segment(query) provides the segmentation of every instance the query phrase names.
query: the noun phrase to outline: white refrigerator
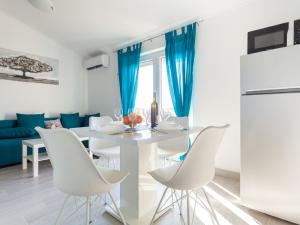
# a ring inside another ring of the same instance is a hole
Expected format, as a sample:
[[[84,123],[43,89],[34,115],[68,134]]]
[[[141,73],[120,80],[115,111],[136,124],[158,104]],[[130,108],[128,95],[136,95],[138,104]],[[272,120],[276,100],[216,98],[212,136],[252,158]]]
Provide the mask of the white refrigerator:
[[[284,48],[243,56],[241,58],[241,200],[242,204],[248,207],[295,223],[300,224],[300,46],[292,46]]]

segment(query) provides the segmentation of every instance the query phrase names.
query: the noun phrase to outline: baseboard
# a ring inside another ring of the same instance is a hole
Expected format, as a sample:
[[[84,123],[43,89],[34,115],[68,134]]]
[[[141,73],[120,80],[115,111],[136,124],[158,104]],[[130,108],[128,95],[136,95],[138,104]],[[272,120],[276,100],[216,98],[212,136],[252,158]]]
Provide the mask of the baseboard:
[[[216,175],[229,178],[237,180],[240,180],[240,173],[226,170],[217,168],[216,171]]]

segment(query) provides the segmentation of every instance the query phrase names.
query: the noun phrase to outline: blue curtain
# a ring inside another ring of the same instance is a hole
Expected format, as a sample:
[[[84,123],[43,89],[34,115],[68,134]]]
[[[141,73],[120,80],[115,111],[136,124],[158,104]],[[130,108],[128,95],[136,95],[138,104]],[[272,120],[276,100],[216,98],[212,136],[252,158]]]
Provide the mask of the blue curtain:
[[[138,83],[138,77],[140,61],[141,43],[137,44],[127,48],[126,52],[123,52],[123,50],[118,50],[118,68],[119,80],[121,100],[123,113],[124,116],[129,115],[134,108]]]
[[[177,34],[176,30],[169,32],[165,34],[166,46],[165,51],[167,72],[168,78],[169,88],[171,96],[174,109],[176,116],[180,117],[189,115],[190,108],[192,95],[193,85],[193,75],[195,52],[196,22],[185,27],[181,27],[181,34]]]

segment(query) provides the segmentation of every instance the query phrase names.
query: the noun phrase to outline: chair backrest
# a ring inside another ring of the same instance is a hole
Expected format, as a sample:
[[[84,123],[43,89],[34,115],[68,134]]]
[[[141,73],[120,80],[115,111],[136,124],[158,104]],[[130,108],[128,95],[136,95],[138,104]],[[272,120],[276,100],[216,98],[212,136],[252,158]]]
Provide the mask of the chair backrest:
[[[89,126],[91,130],[97,130],[101,127],[110,123],[114,121],[113,120],[110,116],[103,116],[101,117],[90,117],[89,120]]]
[[[96,150],[102,149],[111,148],[116,146],[116,144],[110,141],[102,140],[104,139],[92,138],[92,136],[89,140],[89,147],[91,151]],[[107,116],[104,116],[100,117],[90,117],[89,123],[90,129],[91,130],[97,131],[98,130],[103,126],[104,126],[114,121],[113,120],[111,117]]]
[[[176,154],[178,153],[187,151],[189,146],[189,135],[187,134],[173,139],[169,139],[164,141],[158,142],[158,148],[160,148],[164,150],[165,151],[169,151],[169,153],[173,153]],[[185,128],[189,128],[189,118],[187,117],[173,117],[173,116],[168,119],[169,121],[173,121],[178,124]]]
[[[190,149],[187,154],[184,160],[173,177],[169,181],[172,185],[177,187],[178,189],[189,190],[193,189],[198,188],[210,182],[213,178],[215,174],[215,156],[222,140],[225,129],[230,125],[226,125],[221,127],[215,127],[211,126],[206,128],[199,133]]]
[[[109,184],[99,172],[91,159],[84,146],[73,132],[63,128],[51,129],[36,128],[44,143],[53,167],[53,178],[55,186],[64,192],[74,195],[89,195],[95,192],[94,188],[103,185],[103,188]]]
[[[173,121],[178,124],[182,126],[184,128],[188,129],[189,127],[189,118],[187,117],[180,117],[173,116],[169,117],[168,121]]]

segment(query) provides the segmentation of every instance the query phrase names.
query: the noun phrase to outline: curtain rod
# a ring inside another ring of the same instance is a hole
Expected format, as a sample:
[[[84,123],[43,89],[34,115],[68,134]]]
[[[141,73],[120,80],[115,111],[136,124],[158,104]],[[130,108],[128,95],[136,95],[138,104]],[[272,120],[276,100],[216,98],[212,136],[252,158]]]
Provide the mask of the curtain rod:
[[[136,41],[132,43],[134,44],[127,44],[130,45],[131,45],[139,43],[143,43],[148,41],[152,41],[152,40],[165,35],[165,33],[169,32],[170,31],[179,29],[184,26],[188,25],[188,24],[187,22],[186,25],[179,25],[172,28],[168,29],[162,33],[159,34],[154,36],[143,39],[139,40],[141,41]],[[117,53],[118,50],[127,48],[127,45],[124,47],[120,47],[119,49],[115,49],[113,52],[113,53]],[[203,19],[201,20],[195,21],[198,26],[199,26],[200,23],[204,21]],[[190,22],[193,23],[195,22]],[[186,23],[184,23],[182,23],[184,24]]]

